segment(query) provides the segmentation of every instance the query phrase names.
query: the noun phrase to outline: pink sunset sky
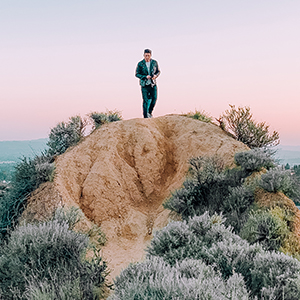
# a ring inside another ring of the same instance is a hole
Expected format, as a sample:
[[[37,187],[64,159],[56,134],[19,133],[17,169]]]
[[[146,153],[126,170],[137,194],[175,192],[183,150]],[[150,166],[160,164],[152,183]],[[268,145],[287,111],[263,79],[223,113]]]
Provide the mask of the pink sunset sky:
[[[35,0],[5,0],[0,2],[0,140],[27,140],[47,137],[51,127],[62,121],[67,121],[69,117],[79,114],[83,117],[93,111],[120,110],[124,119],[142,118],[140,86],[134,75],[137,62],[142,59],[144,48],[153,49],[153,58],[158,61],[162,72],[158,80],[158,101],[154,111],[154,117],[175,113],[183,113],[197,109],[204,110],[214,117],[218,117],[232,104],[239,106],[250,106],[255,120],[268,122],[272,130],[279,131],[282,145],[300,145],[300,37],[300,0],[254,0],[250,1],[232,0],[189,1],[163,0],[158,1],[58,0],[45,1]]]

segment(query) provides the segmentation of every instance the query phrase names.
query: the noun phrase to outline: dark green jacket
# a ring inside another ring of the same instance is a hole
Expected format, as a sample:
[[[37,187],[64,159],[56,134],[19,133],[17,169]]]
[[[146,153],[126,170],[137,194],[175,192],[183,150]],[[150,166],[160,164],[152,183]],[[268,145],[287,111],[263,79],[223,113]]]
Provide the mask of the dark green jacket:
[[[140,84],[143,88],[146,84],[147,80],[147,75],[148,75],[155,76],[153,75],[159,76],[160,74],[160,70],[157,61],[153,59],[150,60],[150,74],[148,73],[148,69],[146,65],[145,59],[143,59],[143,60],[139,62],[136,69],[135,76],[140,79]],[[154,87],[152,86],[156,85],[156,80],[151,79],[151,86]]]

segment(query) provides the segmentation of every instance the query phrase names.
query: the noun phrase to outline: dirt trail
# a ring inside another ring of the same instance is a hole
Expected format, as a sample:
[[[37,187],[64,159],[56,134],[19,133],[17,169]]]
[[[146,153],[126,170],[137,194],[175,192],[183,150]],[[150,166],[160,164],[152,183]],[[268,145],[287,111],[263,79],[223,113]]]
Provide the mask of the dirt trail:
[[[55,194],[55,199],[66,205],[75,205],[81,208],[88,220],[92,221],[100,225],[109,240],[103,250],[103,254],[111,270],[111,277],[115,276],[131,262],[140,261],[145,255],[144,250],[149,242],[154,231],[166,225],[170,219],[169,211],[163,209],[162,202],[170,196],[170,192],[180,187],[184,181],[188,166],[188,161],[191,157],[218,154],[228,166],[233,164],[233,157],[236,152],[247,150],[245,145],[236,141],[227,135],[217,126],[177,115],[170,115],[151,119],[135,119],[107,124],[94,132],[78,145],[57,158],[56,163],[56,175],[54,183],[55,188],[49,188],[50,193],[59,193],[59,197]]]

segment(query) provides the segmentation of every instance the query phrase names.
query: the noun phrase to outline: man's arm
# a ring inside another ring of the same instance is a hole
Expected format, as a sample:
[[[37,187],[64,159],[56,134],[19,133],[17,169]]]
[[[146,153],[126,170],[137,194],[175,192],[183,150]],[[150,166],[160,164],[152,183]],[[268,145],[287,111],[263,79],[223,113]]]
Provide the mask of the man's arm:
[[[159,76],[161,72],[158,65],[157,61],[155,61],[155,65],[156,69],[153,75],[153,79],[155,79]]]
[[[142,74],[143,72],[142,73],[143,69],[142,67],[139,62],[136,69],[135,75],[137,78],[142,79],[142,80],[147,78],[147,75],[146,74]]]

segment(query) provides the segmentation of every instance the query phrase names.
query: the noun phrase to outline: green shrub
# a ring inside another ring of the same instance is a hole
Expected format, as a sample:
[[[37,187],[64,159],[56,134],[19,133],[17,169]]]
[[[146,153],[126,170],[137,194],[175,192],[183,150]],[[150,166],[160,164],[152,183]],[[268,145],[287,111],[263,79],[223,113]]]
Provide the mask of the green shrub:
[[[252,114],[250,111],[250,107],[240,107],[236,108],[234,105],[230,105],[230,110],[226,110],[224,114],[220,117],[225,121],[226,125],[226,130],[232,134],[235,139],[244,143],[250,148],[259,148],[278,145],[279,143],[279,134],[275,131],[272,133],[269,132],[269,126],[265,122],[257,123],[255,120],[254,122]]]
[[[49,148],[48,152],[51,155],[59,155],[65,152],[68,148],[77,144],[84,137],[84,133],[86,125],[86,122],[80,116],[76,116],[70,118],[68,122],[62,122],[58,124],[53,128],[51,130],[49,136],[49,140],[47,144]]]
[[[279,250],[289,233],[289,229],[286,222],[280,218],[276,215],[274,215],[269,211],[261,210],[254,211],[250,214],[246,223],[243,227],[241,231],[241,237],[247,240],[251,245],[258,242],[267,250]]]
[[[216,213],[223,213],[228,219],[228,224],[231,224],[238,232],[247,214],[246,210],[254,200],[254,189],[249,186],[242,186],[244,178],[248,176],[250,172],[241,168],[225,169],[222,162],[217,157],[198,157],[190,160],[191,167],[187,178],[184,182],[182,188],[173,192],[171,197],[164,203],[164,207],[181,215],[184,220],[188,220],[188,218],[196,215],[200,215],[207,211],[211,214]]]
[[[222,205],[222,212],[226,218],[225,225],[231,225],[234,229],[236,233],[239,233],[241,229],[244,225],[248,219],[249,211],[251,208],[255,198],[254,195],[254,190],[252,186],[242,185],[242,186],[233,187],[233,188],[229,187],[229,195],[224,198]]]
[[[249,172],[259,171],[263,168],[269,169],[275,167],[275,164],[273,159],[271,158],[269,153],[263,149],[250,149],[252,150],[236,153],[234,157],[234,158],[237,165],[240,166],[245,170]]]
[[[98,225],[94,224],[93,225],[87,232],[86,232],[90,239],[92,245],[93,244],[95,248],[100,248],[106,244],[107,240],[105,233],[104,233]]]
[[[84,299],[98,299],[103,292],[105,287],[106,266],[99,255],[94,256],[90,261],[86,260],[85,256],[89,242],[88,237],[84,234],[73,231],[69,229],[74,225],[74,212],[65,215],[70,215],[72,220],[63,221],[61,212],[56,214],[55,219],[39,224],[27,224],[16,228],[11,234],[7,242],[2,246],[0,254],[0,276],[1,280],[0,287],[1,295],[6,299],[30,299],[44,294],[44,299],[72,299],[67,297],[68,293],[74,293],[79,295],[76,299],[82,294]],[[62,293],[66,294],[64,297],[58,296]],[[48,298],[52,295],[56,296],[53,298]]]
[[[5,283],[1,286],[3,295],[10,296],[10,287],[18,288],[21,292],[25,291],[26,283],[26,278],[39,274],[39,279],[51,279],[51,273],[57,270],[61,270],[68,267],[67,263],[71,266],[76,265],[78,260],[85,250],[88,244],[88,239],[86,236],[70,231],[67,223],[61,225],[58,221],[54,221],[36,225],[29,224],[19,227],[12,232],[8,242],[3,248],[1,252],[2,256],[0,260],[0,271],[1,277]],[[24,276],[19,276],[20,274],[24,273]]]
[[[39,156],[35,156],[34,158],[30,158],[22,157],[21,162],[16,165],[13,180],[13,186],[18,185],[23,187],[23,191],[22,194],[31,192],[38,187],[41,183],[49,181],[53,177],[53,173],[55,168],[52,156],[43,153]]]
[[[273,192],[275,193],[280,191],[282,192],[288,197],[295,201],[299,201],[297,200],[300,199],[300,186],[293,176],[291,174],[289,170],[286,170],[280,167],[278,167],[268,171],[267,173],[262,175],[259,184],[263,189],[269,192]]]
[[[50,220],[55,221],[56,221],[60,224],[68,224],[68,226],[70,230],[74,229],[75,226],[80,220],[83,216],[84,215],[82,211],[78,208],[71,206],[73,207],[71,207],[67,209],[63,207],[61,207],[57,208],[52,217]]]
[[[251,270],[251,276],[252,280],[251,285],[251,290],[253,294],[262,296],[262,299],[278,299],[293,300],[300,299],[300,278],[299,274],[300,268],[300,263],[298,260],[294,259],[289,256],[282,253],[270,252],[263,253],[258,253],[254,259],[254,266]]]
[[[216,244],[224,242],[229,242],[239,244],[244,247],[248,243],[233,233],[231,228],[226,228],[223,224],[225,220],[221,216],[215,215],[210,217],[207,211],[203,215],[194,217],[188,221],[170,223],[160,231],[156,232],[147,251],[149,256],[158,256],[162,258],[171,265],[175,265],[177,261],[181,261],[187,258],[201,259],[207,262],[211,260],[211,256],[208,250],[214,242]]]
[[[78,116],[70,118],[68,123],[61,122],[55,127],[51,129],[48,143],[49,149],[40,155],[37,155],[33,158],[22,157],[21,162],[15,166],[15,171],[13,175],[9,192],[0,197],[0,230],[1,238],[5,237],[9,229],[10,229],[17,225],[19,216],[21,215],[25,208],[27,203],[27,199],[32,191],[38,188],[41,183],[53,180],[55,171],[54,159],[53,156],[64,153],[67,148],[78,143],[83,136],[85,128],[85,121]]]
[[[89,117],[92,119],[95,130],[96,129],[105,124],[108,123],[122,120],[122,117],[121,112],[120,112],[116,110],[114,111],[107,111],[106,113],[100,112],[101,113],[95,112],[93,112],[89,114]]]
[[[195,112],[189,112],[186,114],[183,115],[188,117],[208,123],[211,123],[212,121],[212,117],[207,113],[203,110],[199,111],[200,110],[195,110]]]
[[[210,158],[202,157],[198,157],[190,160],[190,166],[191,164],[189,175],[183,184],[183,188],[180,189],[173,192],[171,198],[164,203],[164,207],[180,214],[186,220],[191,216],[203,214],[207,210],[211,212],[218,211],[219,201],[221,201],[218,196],[219,191],[223,197],[224,192],[223,188],[225,176],[221,173],[223,169],[218,159],[214,157]]]
[[[24,299],[33,300],[47,300],[62,299],[83,300],[83,293],[80,288],[80,282],[78,277],[75,281],[71,274],[65,274],[65,277],[59,281],[59,285],[56,287],[58,280],[55,278],[50,280],[46,280],[43,282],[35,281],[35,279],[31,279],[26,288],[26,292],[23,296]]]
[[[171,197],[164,202],[164,207],[181,215],[184,221],[196,215],[200,215],[207,211],[211,214],[215,213],[222,213],[226,218],[226,224],[233,226],[234,230],[238,233],[248,219],[248,215],[255,198],[254,194],[256,187],[262,187],[270,192],[280,190],[293,200],[300,196],[300,185],[296,185],[294,179],[289,171],[285,171],[275,168],[275,164],[268,151],[261,149],[254,149],[235,154],[235,159],[237,167],[230,169],[225,169],[223,163],[216,157],[197,157],[190,160],[190,168],[189,173],[181,188],[173,192]],[[263,168],[269,169],[267,173],[262,175],[261,179],[244,180],[248,177],[255,171],[259,171]]]
[[[2,238],[5,237],[9,228],[13,228],[17,223],[19,217],[25,209],[27,203],[27,199],[31,192],[32,192],[42,183],[52,179],[53,177],[55,167],[52,156],[50,156],[43,152],[40,156],[36,156],[33,158],[29,158],[23,157],[20,162],[16,165],[15,170],[9,191],[5,193],[0,202],[0,231]]]
[[[197,299],[201,300],[214,299],[248,299],[248,294],[241,276],[236,274],[232,276],[226,281],[221,278],[219,274],[215,273],[212,267],[207,266],[200,261],[194,260],[185,260],[172,267],[159,258],[151,258],[144,262],[131,265],[121,272],[120,276],[115,279],[115,294],[108,299],[113,300],[133,300],[137,299],[150,300],[173,299],[192,300]]]
[[[231,227],[228,228],[223,224],[225,220],[221,217],[217,215],[210,217],[207,212],[201,216],[196,216],[187,222],[174,222],[169,224],[164,228],[155,234],[147,251],[148,257],[155,256],[161,257],[173,267],[176,263],[182,261],[187,258],[200,260],[210,265],[214,265],[217,271],[221,272],[222,276],[227,279],[234,274],[234,269],[239,267],[239,270],[249,270],[251,261],[248,260],[249,256],[253,258],[256,253],[263,250],[257,246],[251,246],[237,235],[233,233]]]
[[[231,228],[223,225],[224,221],[221,217],[216,215],[209,217],[208,212],[201,216],[196,216],[187,222],[174,222],[169,224],[164,228],[156,233],[147,251],[149,261],[153,257],[160,257],[167,263],[174,267],[187,259],[199,260],[212,267],[221,274],[223,279],[227,280],[236,273],[242,275],[250,295],[259,297],[275,291],[279,296],[286,292],[286,286],[292,286],[294,294],[298,296],[300,292],[300,285],[296,285],[300,268],[300,263],[295,259],[287,255],[263,250],[261,246],[257,244],[251,245],[245,240],[233,233]],[[289,297],[283,299],[299,299]],[[289,281],[290,277],[292,281],[291,285]],[[284,267],[281,264],[287,263]],[[293,272],[293,276],[289,275]]]

